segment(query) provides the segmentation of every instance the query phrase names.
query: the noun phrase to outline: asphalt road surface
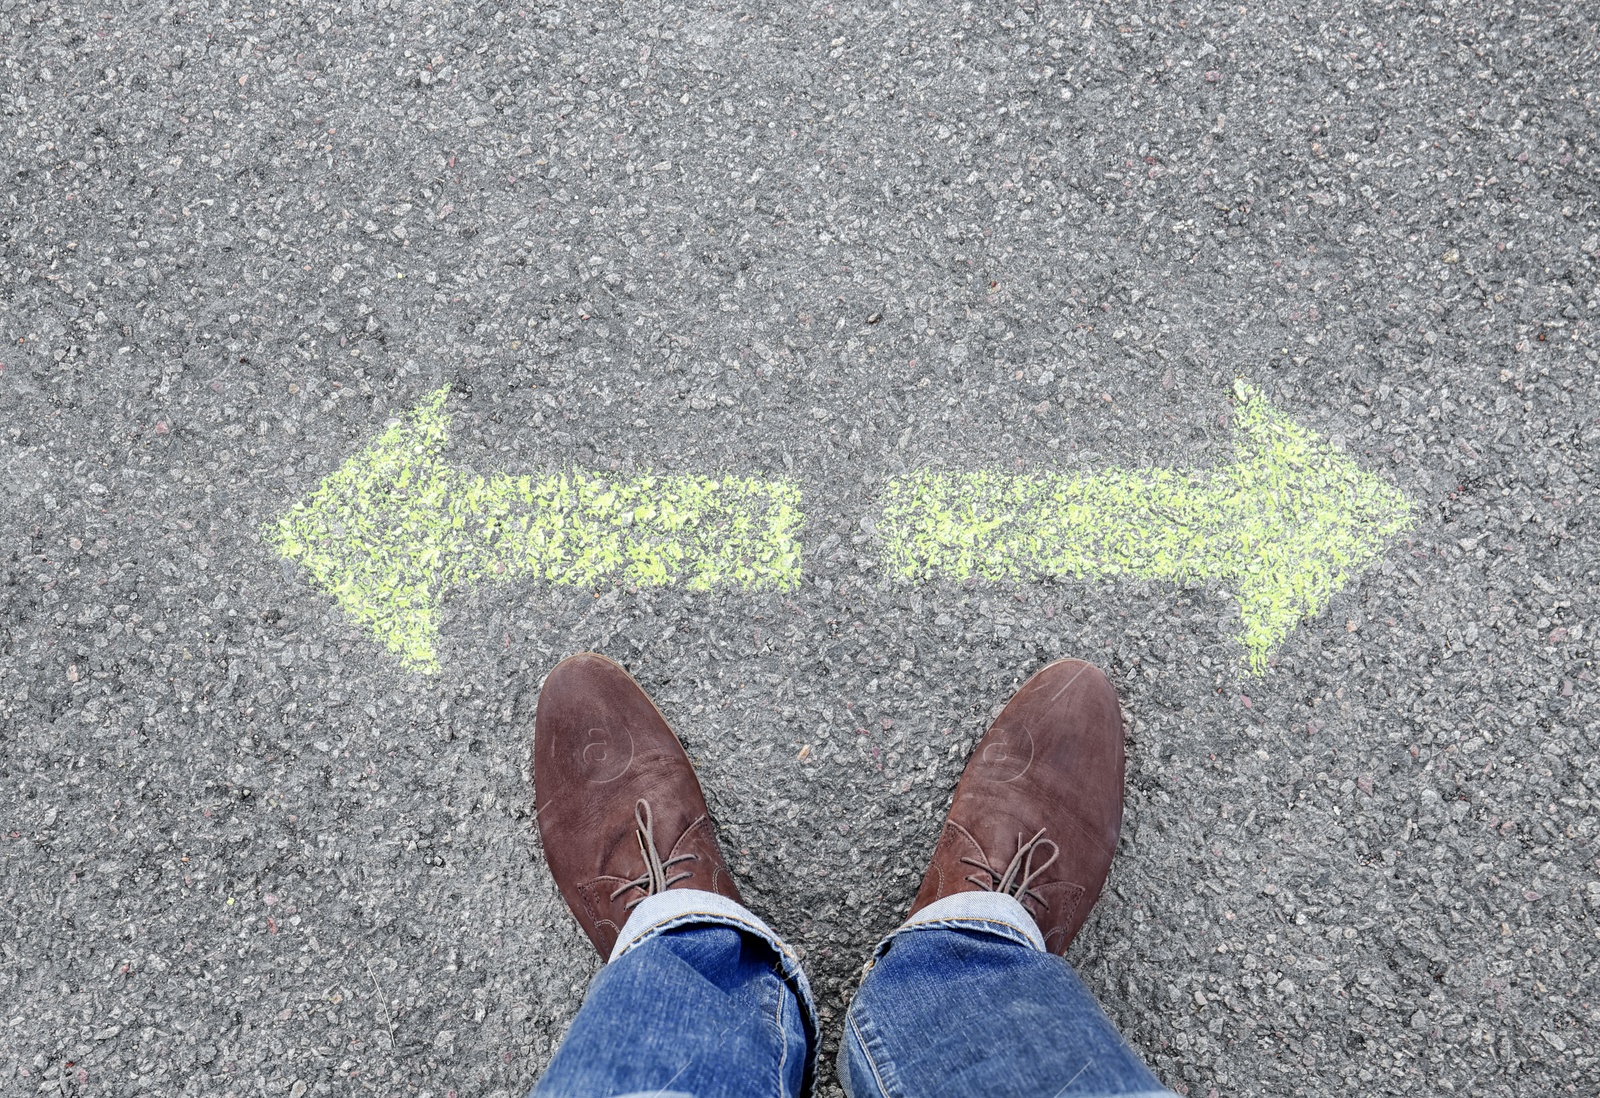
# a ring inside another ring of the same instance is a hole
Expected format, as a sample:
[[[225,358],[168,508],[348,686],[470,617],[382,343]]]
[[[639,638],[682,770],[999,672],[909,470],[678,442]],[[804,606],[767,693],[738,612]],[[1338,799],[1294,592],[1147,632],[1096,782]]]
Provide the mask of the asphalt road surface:
[[[747,901],[806,952],[831,1043],[870,945],[905,915],[968,747],[1015,684],[1056,654],[1085,655],[1113,676],[1128,715],[1128,815],[1111,883],[1069,958],[1165,1083],[1186,1095],[1590,1095],[1600,1089],[1600,713],[1596,702],[1600,68],[1593,6],[1574,3],[542,5],[283,2],[96,5],[0,0],[0,997],[0,1089],[9,1094],[518,1096],[545,1065],[599,963],[555,892],[534,835],[524,771],[541,676],[564,654],[592,647],[622,660],[655,695],[695,758]],[[410,667],[270,535],[329,476],[445,386],[449,465],[476,473],[740,476],[793,484],[802,498],[801,573],[792,587],[648,586],[610,575],[567,586],[524,574],[440,591],[432,670]],[[1232,460],[1237,379],[1408,501],[1412,519],[1252,671],[1240,640],[1240,585],[1227,577],[898,578],[883,566],[886,485],[921,470],[1096,476],[1108,470],[1214,470]]]

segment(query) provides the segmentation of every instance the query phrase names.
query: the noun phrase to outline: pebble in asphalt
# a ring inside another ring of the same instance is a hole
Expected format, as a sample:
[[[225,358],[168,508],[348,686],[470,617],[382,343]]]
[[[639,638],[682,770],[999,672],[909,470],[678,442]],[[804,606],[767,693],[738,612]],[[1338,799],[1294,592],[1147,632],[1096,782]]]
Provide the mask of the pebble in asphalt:
[[[0,0],[3,113],[0,573],[0,1080],[14,1093],[514,1095],[536,1079],[598,966],[542,866],[523,771],[540,676],[563,654],[592,646],[622,659],[656,695],[695,758],[747,899],[806,952],[832,1046],[859,964],[906,910],[968,747],[1012,687],[1055,654],[1085,654],[1113,674],[1129,717],[1128,818],[1112,882],[1070,959],[1166,1084],[1185,1094],[1595,1094],[1600,897],[1596,683],[1597,131],[1592,15],[1582,6],[945,4],[591,7],[278,2],[110,9]],[[452,461],[483,471],[572,468],[792,475],[806,491],[805,581],[789,594],[491,585],[453,591],[442,620],[439,675],[409,675],[264,543],[261,530],[392,419],[442,383],[454,386]],[[1226,459],[1229,387],[1239,374],[1415,501],[1416,528],[1284,643],[1260,678],[1241,671],[1234,594],[1222,583],[897,584],[883,578],[870,520],[886,479],[916,468],[1205,467]]]

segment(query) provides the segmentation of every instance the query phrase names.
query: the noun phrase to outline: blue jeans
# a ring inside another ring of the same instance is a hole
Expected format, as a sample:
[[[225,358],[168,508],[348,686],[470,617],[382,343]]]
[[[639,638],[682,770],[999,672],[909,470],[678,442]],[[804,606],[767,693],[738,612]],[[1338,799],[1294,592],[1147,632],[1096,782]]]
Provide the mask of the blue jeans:
[[[1046,952],[1036,924],[1019,902],[1001,894],[971,891],[936,901],[881,942],[846,1016],[838,1067],[840,1081],[850,1098],[1084,1098],[1097,1095],[1154,1098],[1169,1095],[1113,1027],[1065,960]],[[817,1029],[811,995],[797,955],[760,920],[739,904],[707,891],[673,890],[644,899],[629,919],[563,1042],[529,1098],[797,1098],[809,1092],[816,1075]]]

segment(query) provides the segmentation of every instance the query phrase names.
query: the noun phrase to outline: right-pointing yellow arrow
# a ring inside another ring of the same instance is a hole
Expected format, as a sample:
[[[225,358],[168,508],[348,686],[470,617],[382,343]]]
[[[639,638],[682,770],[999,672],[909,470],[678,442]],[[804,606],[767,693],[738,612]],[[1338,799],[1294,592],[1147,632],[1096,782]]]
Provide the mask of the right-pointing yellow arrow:
[[[1077,577],[1192,580],[1221,577],[1237,584],[1243,627],[1240,639],[1253,670],[1261,670],[1270,652],[1301,619],[1317,613],[1353,574],[1377,558],[1387,542],[1412,524],[1411,504],[1395,487],[1357,467],[1347,456],[1271,407],[1256,389],[1236,382],[1235,461],[1214,471],[1109,469],[1093,475],[922,472],[890,482],[880,532],[886,537],[885,562],[890,575],[905,578],[1016,580]]]

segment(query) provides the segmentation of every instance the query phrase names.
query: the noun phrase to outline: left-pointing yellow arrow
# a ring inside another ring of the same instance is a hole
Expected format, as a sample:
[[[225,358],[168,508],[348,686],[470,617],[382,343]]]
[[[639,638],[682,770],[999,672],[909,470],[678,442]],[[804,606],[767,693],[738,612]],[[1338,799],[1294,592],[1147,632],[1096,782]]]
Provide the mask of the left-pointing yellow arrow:
[[[735,476],[651,475],[614,478],[578,471],[537,475],[478,475],[450,468],[443,459],[450,421],[444,403],[449,389],[440,389],[322,481],[312,494],[268,527],[267,538],[286,557],[296,562],[350,614],[413,670],[437,671],[436,639],[441,592],[454,585],[532,575],[554,584],[584,584],[607,580],[642,586],[678,584],[697,591],[716,587],[793,588],[801,578],[800,489],[794,482]]]

